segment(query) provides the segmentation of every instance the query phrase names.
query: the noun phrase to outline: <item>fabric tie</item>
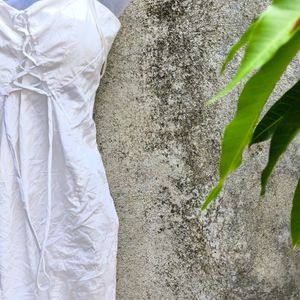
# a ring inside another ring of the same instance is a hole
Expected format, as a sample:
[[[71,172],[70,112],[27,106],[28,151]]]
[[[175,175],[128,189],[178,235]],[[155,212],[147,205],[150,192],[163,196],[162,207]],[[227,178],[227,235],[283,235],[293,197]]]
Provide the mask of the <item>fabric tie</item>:
[[[52,177],[53,136],[52,105],[52,94],[49,90],[40,76],[32,72],[35,67],[39,65],[31,54],[32,50],[31,39],[27,26],[27,20],[25,12],[17,14],[14,20],[17,29],[24,34],[24,41],[22,49],[24,56],[18,67],[19,67],[23,70],[15,74],[9,84],[0,88],[0,93],[4,98],[4,107],[3,112],[4,126],[6,135],[12,156],[18,183],[20,190],[21,198],[29,225],[38,247],[40,254],[36,278],[37,287],[41,290],[47,290],[50,286],[50,279],[45,267],[45,251],[50,228],[51,213],[52,195],[51,191]],[[22,90],[25,89],[47,96],[48,120],[48,136],[49,144],[48,159],[47,182],[47,215],[44,238],[42,244],[40,242],[36,231],[33,225],[29,210],[28,195],[26,194],[17,154],[9,127],[9,121],[7,113],[7,103],[8,97],[12,92]],[[31,85],[26,85],[19,81],[24,75],[29,75],[34,76],[37,80],[37,82]],[[40,283],[40,275],[45,275]],[[43,89],[38,86],[43,84]],[[27,62],[32,63],[29,67]]]

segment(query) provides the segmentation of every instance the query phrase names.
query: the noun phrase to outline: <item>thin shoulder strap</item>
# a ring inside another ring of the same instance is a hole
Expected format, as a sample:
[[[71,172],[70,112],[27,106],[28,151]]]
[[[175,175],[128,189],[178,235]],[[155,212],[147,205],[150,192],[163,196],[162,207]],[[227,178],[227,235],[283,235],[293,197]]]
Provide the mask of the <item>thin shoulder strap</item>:
[[[103,44],[104,58],[104,63],[103,63],[100,75],[100,79],[103,77],[106,70],[107,64],[107,60],[108,56],[106,42],[102,29],[100,27],[97,19],[98,17],[96,14],[96,10],[95,1],[99,1],[97,0],[89,0],[90,4],[90,8],[92,12],[95,23],[99,34]]]

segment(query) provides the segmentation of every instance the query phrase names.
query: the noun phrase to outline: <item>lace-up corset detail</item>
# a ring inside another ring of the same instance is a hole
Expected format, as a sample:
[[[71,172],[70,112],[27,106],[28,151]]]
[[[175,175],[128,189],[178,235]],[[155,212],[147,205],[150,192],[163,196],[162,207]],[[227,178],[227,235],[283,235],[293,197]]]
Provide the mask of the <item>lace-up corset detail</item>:
[[[34,69],[40,65],[33,56],[34,50],[31,36],[29,31],[27,14],[24,12],[15,15],[13,19],[13,23],[17,31],[21,32],[23,35],[22,53],[24,57],[21,60],[18,65],[10,83],[14,86],[12,87],[11,91],[26,89],[45,95],[49,96],[50,94],[44,90],[48,88],[42,77],[44,73],[37,74]],[[29,75],[35,78],[37,82],[33,82],[29,85],[22,83],[23,77]],[[42,88],[38,87],[43,84]]]

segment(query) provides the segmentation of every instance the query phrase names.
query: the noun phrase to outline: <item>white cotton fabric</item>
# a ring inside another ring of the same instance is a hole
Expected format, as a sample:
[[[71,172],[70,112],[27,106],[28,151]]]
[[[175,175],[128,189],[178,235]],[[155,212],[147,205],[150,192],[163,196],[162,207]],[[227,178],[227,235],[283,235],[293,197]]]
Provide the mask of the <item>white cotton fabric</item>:
[[[119,220],[110,191],[102,159],[96,141],[96,129],[93,117],[93,109],[96,91],[106,68],[107,55],[121,26],[119,19],[107,7],[96,0],[38,0],[24,9],[17,8],[17,2],[10,3],[0,0],[0,222],[0,300],[114,300],[116,291],[116,262]]]

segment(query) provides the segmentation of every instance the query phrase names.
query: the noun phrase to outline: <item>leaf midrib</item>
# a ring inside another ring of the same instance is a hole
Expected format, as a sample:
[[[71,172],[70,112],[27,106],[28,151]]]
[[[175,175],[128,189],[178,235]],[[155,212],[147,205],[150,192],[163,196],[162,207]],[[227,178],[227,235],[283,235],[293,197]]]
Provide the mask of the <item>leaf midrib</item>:
[[[276,120],[276,121],[272,123],[261,132],[257,137],[257,139],[261,136],[272,127],[283,119],[285,115],[283,116],[282,116]]]

